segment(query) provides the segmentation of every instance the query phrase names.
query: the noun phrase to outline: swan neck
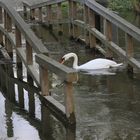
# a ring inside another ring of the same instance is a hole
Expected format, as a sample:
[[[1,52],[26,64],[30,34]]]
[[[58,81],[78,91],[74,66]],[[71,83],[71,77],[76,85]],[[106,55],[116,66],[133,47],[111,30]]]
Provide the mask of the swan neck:
[[[74,57],[73,68],[75,68],[75,70],[78,66],[78,58],[76,54],[72,56]]]

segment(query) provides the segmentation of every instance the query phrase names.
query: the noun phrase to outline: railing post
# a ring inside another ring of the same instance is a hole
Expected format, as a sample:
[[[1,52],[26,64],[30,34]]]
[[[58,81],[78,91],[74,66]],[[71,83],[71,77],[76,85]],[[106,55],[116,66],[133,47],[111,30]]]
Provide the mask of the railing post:
[[[33,57],[32,52],[32,48],[28,42],[27,40],[26,42],[26,60],[28,65],[32,65],[33,63]]]
[[[125,36],[125,40],[126,44],[125,42],[126,46],[126,54],[128,58],[129,58],[133,57],[134,49],[133,51],[134,47],[133,44],[133,40],[132,36],[126,33]],[[128,66],[128,72],[132,72],[133,74],[133,67],[129,65]]]
[[[24,20],[25,18],[27,21],[27,8],[24,4],[23,9]]]
[[[70,20],[69,27],[69,36],[72,37],[72,0],[67,1],[69,2],[69,22]]]
[[[7,23],[7,30],[8,32],[12,32],[12,21],[9,15],[7,14],[6,18],[7,18],[6,22],[7,21],[6,25]]]
[[[74,25],[73,21],[74,23],[74,21],[77,17],[77,3],[75,1],[69,0],[69,11],[70,21],[69,30],[70,36],[74,38],[78,37],[78,29],[77,25]]]
[[[52,20],[52,7],[53,6],[49,5],[47,7],[47,20],[50,28],[52,28],[51,22]]]
[[[3,16],[2,7],[0,7],[0,24],[3,23]]]
[[[3,47],[3,34],[1,30],[0,33],[0,43]]]
[[[16,56],[17,62],[17,77],[19,80],[23,80],[22,73],[22,64],[21,59],[17,56],[19,55]],[[22,108],[24,108],[24,92],[22,87],[18,86],[18,90],[19,96],[18,94],[19,102],[19,106]],[[15,35],[16,39],[16,48],[20,48],[21,46],[21,33],[16,25],[15,29],[16,37]]]
[[[63,33],[62,24],[58,22],[61,22],[62,18],[62,12],[61,7],[61,3],[58,3],[57,6],[57,13],[58,27],[58,34],[62,35],[61,34]]]
[[[8,38],[5,36],[5,46],[7,51],[11,58],[13,58],[13,52],[12,45]]]
[[[31,117],[35,117],[35,99],[33,91],[29,88],[28,92],[29,104],[28,102],[29,106],[29,113]],[[30,85],[33,86],[33,80],[31,76],[30,76],[28,72],[27,73],[27,81],[29,85],[30,87]]]
[[[73,86],[72,82],[65,82],[65,105],[66,109],[65,107],[66,111],[66,115],[69,121],[69,122],[74,124],[75,123],[75,119],[74,106],[73,91]]]
[[[88,14],[89,18],[89,24],[91,28],[95,28],[95,14],[93,10],[89,8],[89,13],[88,11],[89,16]],[[96,38],[91,32],[89,35],[90,40],[89,38],[90,42],[90,48],[95,48],[96,46]]]
[[[48,96],[49,94],[49,82],[48,73],[48,69],[45,67],[39,66],[40,76],[40,82],[42,94],[44,96]]]
[[[112,23],[110,21],[106,20],[105,29],[106,27],[105,33],[107,41],[112,41]],[[107,48],[107,52],[106,57],[108,58],[112,58],[113,55],[111,49]]]
[[[89,11],[87,6],[85,4],[84,7],[84,19],[85,25],[89,24],[88,14],[88,10]],[[88,47],[90,46],[89,33],[85,27],[84,32],[84,34],[85,42]]]
[[[42,7],[39,7],[38,10],[39,14],[38,12],[39,18],[39,22],[42,22]]]
[[[4,12],[4,28],[7,29],[7,13],[5,9]]]
[[[30,9],[30,20],[35,20],[35,9]]]

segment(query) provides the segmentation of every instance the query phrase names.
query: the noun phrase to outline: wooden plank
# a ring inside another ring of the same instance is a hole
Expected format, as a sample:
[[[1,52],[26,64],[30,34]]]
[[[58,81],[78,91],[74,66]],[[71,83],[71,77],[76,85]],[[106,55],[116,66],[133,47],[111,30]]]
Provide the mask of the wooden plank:
[[[66,0],[47,0],[43,2],[36,2],[35,4],[34,0],[32,3],[32,1],[28,2],[30,1],[26,2],[28,1],[23,1],[23,5],[25,5],[25,6],[30,8],[31,9],[42,7],[44,7],[48,5],[51,5],[63,2],[68,1]]]
[[[40,66],[47,67],[51,72],[56,74],[62,78],[64,80],[69,81],[67,82],[72,82],[77,81],[77,74],[76,70],[69,68],[64,65],[61,64],[53,59],[42,54],[38,54],[36,57],[36,61]]]

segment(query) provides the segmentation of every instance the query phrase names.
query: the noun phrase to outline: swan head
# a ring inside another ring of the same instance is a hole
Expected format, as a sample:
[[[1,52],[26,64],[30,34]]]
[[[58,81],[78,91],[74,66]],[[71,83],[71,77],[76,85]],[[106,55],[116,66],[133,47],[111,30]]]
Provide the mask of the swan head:
[[[76,54],[74,53],[69,53],[67,54],[66,54],[61,58],[60,63],[62,64],[66,61],[73,57],[74,58],[73,67],[74,68],[75,68],[79,65],[77,65],[78,61],[78,58]]]
[[[76,54],[72,53],[69,53],[67,54],[66,54],[61,58],[60,63],[62,64],[66,61],[68,60]]]

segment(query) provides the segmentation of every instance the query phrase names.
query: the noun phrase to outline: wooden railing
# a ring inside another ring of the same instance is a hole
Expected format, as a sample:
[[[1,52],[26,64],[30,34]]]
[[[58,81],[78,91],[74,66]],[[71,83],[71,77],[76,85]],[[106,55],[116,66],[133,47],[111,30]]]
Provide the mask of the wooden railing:
[[[67,22],[68,20],[70,25],[69,32],[70,36],[74,37],[75,38],[79,38],[86,43],[87,46],[90,46],[90,48],[96,48],[102,51],[106,57],[112,57],[113,53],[111,52],[113,52],[122,58],[126,63],[132,67],[137,69],[138,70],[140,69],[140,65],[139,61],[134,58],[134,45],[133,40],[137,40],[139,43],[140,35],[140,29],[131,24],[108,9],[105,8],[99,4],[95,1],[91,0],[82,1],[76,0],[68,0],[67,4],[69,8],[67,12],[68,12]],[[62,23],[65,21],[63,21],[62,6],[61,8],[62,3],[66,1],[62,0],[57,0],[53,1],[47,1],[43,3],[38,4],[38,5],[25,2],[23,4],[25,9],[29,8],[31,12],[29,17],[32,17],[29,19],[36,19],[35,17],[36,17],[35,11],[37,11],[37,9],[46,9],[46,11],[42,14],[40,13],[44,10],[38,10],[39,12],[39,16],[37,19],[42,19],[41,20],[41,21],[47,24],[53,24],[54,22],[60,24],[60,18]],[[121,30],[125,33],[125,38],[124,49],[118,44],[116,43],[116,39],[113,38],[118,36],[117,31],[117,30]],[[52,17],[53,6],[56,9],[57,6],[56,15],[55,21]],[[78,11],[83,14],[83,16],[79,18]],[[79,30],[80,28],[84,29],[84,34]],[[106,51],[103,50],[102,45],[106,47]],[[45,19],[43,21],[42,15],[44,15]],[[114,31],[114,27],[116,31],[115,33]],[[56,7],[53,5],[57,5]],[[23,12],[26,13],[26,11]]]
[[[4,1],[5,2],[0,1],[0,35],[0,42],[6,49],[12,58],[14,59],[13,54],[13,52],[16,52],[17,78],[21,81],[23,81],[23,69],[22,64],[24,64],[27,70],[27,81],[29,84],[34,82],[30,82],[34,80],[39,89],[41,88],[40,96],[42,103],[42,104],[52,106],[50,107],[53,111],[56,110],[55,114],[62,115],[64,119],[64,120],[68,122],[68,124],[75,124],[76,120],[75,119],[75,115],[73,97],[73,89],[72,91],[73,85],[73,81],[77,81],[77,75],[75,70],[67,68],[66,66],[62,67],[62,65],[54,60],[48,57],[50,53],[40,40],[39,40],[30,28],[30,26],[26,24],[19,14],[6,2]],[[65,85],[65,94],[66,98],[64,106],[54,99],[49,95],[49,84],[50,79],[48,79],[48,71],[62,77],[62,84],[64,81]],[[24,108],[24,97],[23,88],[22,90],[20,86],[18,86],[19,91],[18,98],[18,103],[21,108]],[[33,106],[35,105],[33,101],[33,105],[30,101],[29,104],[29,112],[32,112],[32,114],[35,114],[35,110]],[[39,54],[37,58],[37,62],[38,63],[34,62],[34,52],[36,55]],[[12,101],[16,101],[16,98],[12,96]],[[37,63],[39,64],[39,68],[38,70]],[[35,101],[35,98],[31,98],[34,99]],[[11,75],[14,76],[14,74]],[[33,107],[33,109],[30,108]]]

